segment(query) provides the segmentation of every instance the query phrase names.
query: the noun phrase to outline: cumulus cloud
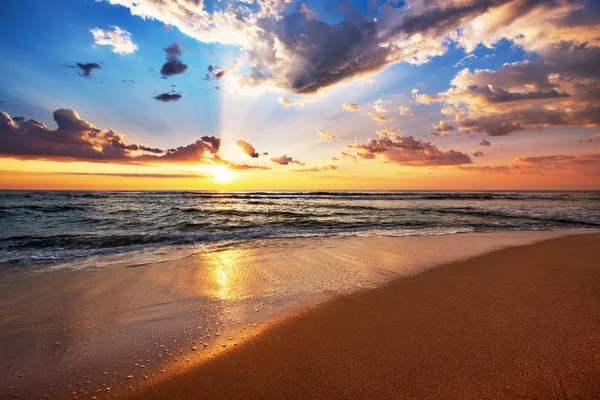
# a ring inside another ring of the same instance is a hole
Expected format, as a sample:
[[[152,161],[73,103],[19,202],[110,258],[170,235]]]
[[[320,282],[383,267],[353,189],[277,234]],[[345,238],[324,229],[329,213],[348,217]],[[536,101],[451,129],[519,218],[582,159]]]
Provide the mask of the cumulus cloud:
[[[398,131],[378,131],[379,139],[370,139],[365,143],[358,143],[346,146],[357,151],[356,156],[363,159],[370,159],[381,158],[385,161],[399,165],[420,166],[437,166],[470,164],[472,162],[468,155],[455,150],[443,149],[438,148],[433,142],[427,142],[420,140],[415,140],[412,136],[404,137],[400,135]]]
[[[256,150],[254,146],[248,142],[247,142],[243,140],[239,140],[236,142],[236,146],[240,147],[244,153],[248,155],[253,158],[258,158],[260,155]]]
[[[161,67],[161,75],[164,77],[168,77],[179,74],[182,74],[186,72],[188,68],[188,66],[182,62],[179,58],[182,54],[179,44],[175,42],[168,47],[164,49],[166,56],[167,60],[165,64]]]
[[[445,120],[440,120],[438,124],[431,125],[435,134],[439,134],[446,133],[448,132],[456,129],[452,124]]]
[[[382,113],[387,112],[387,110],[384,106],[384,102],[382,99],[378,99],[373,103],[373,107],[376,112],[378,113]]]
[[[153,96],[153,98],[159,101],[166,102],[170,102],[179,101],[182,97],[183,96],[179,93],[173,92],[169,92],[167,93],[163,93],[156,96]]]
[[[343,107],[344,110],[352,112],[356,111],[360,109],[360,107],[358,104],[352,103],[344,103],[342,107]]]
[[[597,10],[584,8],[586,3],[577,1],[541,1],[516,0],[499,2],[465,23],[457,33],[456,42],[470,52],[481,45],[491,48],[503,39],[509,39],[527,53],[526,60],[505,64],[495,70],[487,69],[470,70],[466,68],[457,73],[448,90],[437,94],[421,94],[415,89],[412,94],[417,103],[427,104],[435,102],[444,102],[442,113],[454,117],[457,128],[463,132],[493,135],[507,135],[526,130],[542,130],[546,127],[585,126],[600,126],[600,73],[598,67],[600,60],[600,27]]]
[[[66,65],[65,67],[69,68],[73,68],[78,70],[78,74],[82,77],[86,78],[87,79],[91,78],[92,74],[92,72],[96,69],[101,69],[101,65],[98,63],[81,63],[79,62],[74,65]]]
[[[413,114],[412,110],[409,107],[402,106],[398,107],[399,114],[405,116],[405,115],[409,115]]]
[[[139,47],[132,41],[130,33],[116,26],[113,26],[113,30],[103,30],[99,28],[94,28],[90,30],[94,38],[94,43],[98,45],[104,45],[111,46],[114,53],[119,54],[131,54]]]
[[[484,156],[483,152],[482,152],[478,150],[473,150],[472,148],[471,152],[472,150],[472,155],[475,157],[479,157]]]
[[[491,146],[491,143],[488,141],[484,139],[482,139],[480,143],[480,146]]]
[[[369,112],[367,115],[372,119],[375,121],[382,123],[392,122],[391,121],[393,120],[391,118],[385,115]]]
[[[443,101],[437,96],[436,96],[429,94],[423,94],[419,93],[419,90],[415,88],[411,92],[412,95],[415,100],[416,103],[421,104],[430,104],[436,102]]]
[[[221,160],[218,155],[222,140],[214,136],[204,136],[192,144],[169,149],[152,148],[141,144],[128,143],[124,136],[111,129],[100,129],[80,117],[77,112],[71,109],[59,109],[54,112],[54,120],[58,126],[54,130],[33,119],[26,120],[22,117],[13,117],[4,112],[0,112],[0,156],[22,159],[41,159],[61,161],[84,161],[144,164],[149,163],[207,163]]]
[[[317,132],[321,137],[319,140],[319,141],[324,142],[331,142],[336,139],[339,138],[331,132],[319,129]]]
[[[421,64],[446,52],[449,38],[456,37],[457,28],[464,26],[489,10],[510,1],[474,0],[436,2],[417,0],[410,0],[403,3],[387,2],[374,6],[371,13],[364,15],[349,10],[333,22],[330,18],[324,19],[317,13],[288,0],[265,0],[215,3],[208,9],[203,2],[184,0],[107,0],[111,3],[127,7],[133,15],[154,19],[178,28],[181,32],[202,42],[236,46],[242,50],[242,60],[249,71],[239,76],[240,84],[252,87],[262,85],[274,86],[300,94],[310,94],[347,80],[373,73],[399,62]]]
[[[292,157],[288,157],[287,155],[283,155],[279,157],[272,157],[271,160],[273,162],[282,165],[296,164],[301,165],[305,165],[305,163],[295,160],[294,161]]]

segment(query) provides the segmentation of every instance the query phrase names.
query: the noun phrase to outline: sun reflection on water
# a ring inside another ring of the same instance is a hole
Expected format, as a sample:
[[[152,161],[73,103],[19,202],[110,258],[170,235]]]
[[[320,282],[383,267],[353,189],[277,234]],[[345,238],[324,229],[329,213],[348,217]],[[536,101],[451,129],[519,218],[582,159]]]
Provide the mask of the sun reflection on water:
[[[209,261],[213,267],[211,270],[211,280],[215,283],[215,288],[214,292],[216,297],[222,300],[230,300],[236,298],[235,283],[239,281],[239,273],[236,261],[239,257],[238,250],[226,250],[212,253],[210,256]]]

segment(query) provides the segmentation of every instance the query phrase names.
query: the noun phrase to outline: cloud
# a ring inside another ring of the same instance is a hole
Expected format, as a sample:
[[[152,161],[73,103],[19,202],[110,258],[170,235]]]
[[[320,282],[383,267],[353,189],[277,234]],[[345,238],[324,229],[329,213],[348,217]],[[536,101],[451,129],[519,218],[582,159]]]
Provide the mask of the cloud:
[[[382,113],[387,112],[387,110],[384,106],[383,103],[385,102],[381,99],[377,99],[373,104],[373,107],[376,112],[378,113]]]
[[[399,165],[418,166],[437,166],[470,164],[472,162],[468,155],[454,150],[442,149],[438,148],[433,142],[427,142],[420,140],[416,140],[411,136],[406,137],[400,136],[399,132],[382,131],[378,132],[380,139],[370,139],[365,143],[358,143],[346,146],[357,151],[356,156],[363,159],[374,159],[380,156],[385,161]]]
[[[204,79],[207,80],[218,80],[224,77],[227,71],[215,65],[209,65],[207,69],[207,73]]]
[[[172,174],[150,173],[102,173],[70,172],[60,172],[57,174],[66,175],[93,176],[123,177],[130,178],[167,178],[171,179],[192,178],[194,179],[207,178],[207,176],[202,174]]]
[[[537,174],[542,174],[546,172],[555,173],[569,171],[575,171],[588,174],[594,176],[600,175],[600,154],[584,154],[576,156],[567,155],[529,156],[515,158],[510,165],[490,166],[459,166],[460,169],[471,172],[495,173],[510,174],[514,173]]]
[[[360,107],[358,104],[352,103],[344,103],[342,107],[343,107],[344,110],[352,112],[356,111],[360,109]]]
[[[294,161],[292,157],[288,157],[287,155],[282,155],[284,156],[276,157],[272,157],[271,160],[273,162],[282,165],[297,164],[301,165],[305,165],[305,163],[295,160]]]
[[[484,156],[483,152],[482,152],[478,150],[470,150],[472,151],[472,155],[475,157],[480,157]]]
[[[243,140],[239,140],[236,142],[236,146],[240,147],[244,153],[248,155],[253,158],[258,158],[260,155],[256,150],[254,146],[251,144]]]
[[[322,137],[318,140],[321,142],[332,142],[332,140],[339,138],[331,132],[327,131],[324,131],[320,129],[316,132]]]
[[[130,33],[116,26],[113,26],[113,31],[106,31],[99,28],[94,28],[90,30],[94,38],[94,43],[98,45],[107,45],[112,47],[113,53],[120,54],[131,54],[139,47],[132,41]]]
[[[472,59],[476,59],[477,57],[475,54],[471,53],[469,54],[468,54],[460,60],[453,66],[456,67],[463,66],[468,63],[468,61]]]
[[[168,47],[164,49],[166,55],[167,61],[161,68],[161,75],[164,77],[168,77],[179,74],[182,74],[186,72],[188,68],[188,66],[182,62],[179,58],[182,54],[179,44],[175,42]]]
[[[600,138],[600,131],[598,134],[597,132],[594,136],[594,138]]]
[[[405,116],[405,115],[409,115],[413,114],[412,110],[409,107],[402,106],[398,107],[399,114]]]
[[[343,12],[342,18],[326,18],[294,2],[283,0],[266,0],[216,3],[207,8],[204,2],[184,0],[107,0],[112,4],[127,7],[132,14],[147,19],[154,19],[178,28],[181,32],[202,42],[234,46],[240,48],[246,72],[239,76],[239,84],[250,87],[265,86],[277,87],[299,94],[310,94],[345,81],[377,72],[397,63],[421,64],[446,52],[449,38],[457,38],[456,29],[468,24],[480,15],[510,0],[434,1],[381,2],[364,15],[353,11]]]
[[[163,93],[156,96],[153,96],[153,98],[159,101],[165,102],[169,102],[178,101],[183,97],[180,93],[170,92],[168,93]]]
[[[289,107],[292,103],[289,99],[283,96],[280,96],[278,99],[279,103],[287,107],[288,105]]]
[[[421,104],[429,104],[442,101],[438,96],[436,96],[428,94],[420,94],[418,89],[414,88],[411,92],[412,95],[416,102],[416,103]]]
[[[358,161],[358,157],[354,155],[350,154],[346,152],[340,152],[341,156],[346,159],[353,162],[357,162]]]
[[[488,141],[484,139],[482,139],[480,143],[481,146],[491,146],[491,143]]]
[[[96,69],[101,69],[101,65],[98,63],[79,63],[79,62],[74,65],[66,65],[65,67],[69,68],[73,68],[78,70],[78,74],[83,77],[87,79],[91,78],[92,72]]]
[[[445,120],[440,120],[438,124],[431,125],[435,133],[439,134],[448,132],[456,129],[452,124]]]
[[[222,160],[217,155],[221,145],[221,140],[214,136],[204,136],[192,144],[164,150],[139,144],[128,143],[124,136],[111,129],[100,129],[83,119],[73,109],[59,109],[54,112],[54,120],[57,125],[57,129],[51,129],[39,121],[17,117],[12,118],[6,112],[0,112],[0,156],[21,159],[39,159],[59,161],[80,161],[142,164],[163,163],[211,163]]]
[[[207,69],[207,73],[204,79],[207,80],[218,80],[222,79],[235,68],[237,67],[237,61],[233,63],[233,65],[226,69],[221,68],[215,65],[209,65]]]
[[[597,10],[585,7],[585,3],[577,1],[516,1],[507,1],[490,8],[473,19],[465,23],[456,38],[457,43],[469,52],[481,45],[492,49],[499,41],[507,39],[526,52],[526,60],[504,64],[496,69],[477,69],[473,71],[465,68],[456,74],[449,89],[427,99],[444,102],[443,114],[454,116],[457,128],[466,133],[484,133],[490,135],[507,135],[526,130],[540,131],[547,127],[584,126],[591,127],[600,125],[600,73],[597,67],[600,62],[600,27]]]
[[[298,169],[294,169],[291,171],[296,172],[319,172],[336,170],[338,167],[335,165],[326,165],[321,167],[317,167]]]
[[[378,114],[370,112],[367,115],[372,119],[378,122],[383,123],[391,122],[392,120],[392,119],[385,115]]]

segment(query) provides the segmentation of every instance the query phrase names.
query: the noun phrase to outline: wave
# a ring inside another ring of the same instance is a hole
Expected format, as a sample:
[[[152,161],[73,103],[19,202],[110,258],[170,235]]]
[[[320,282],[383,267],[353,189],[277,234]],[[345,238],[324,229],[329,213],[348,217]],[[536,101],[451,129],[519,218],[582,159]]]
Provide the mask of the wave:
[[[600,226],[600,219],[579,217],[562,214],[544,214],[521,212],[480,209],[469,207],[463,208],[447,208],[425,209],[420,209],[420,211],[427,212],[454,214],[472,215],[493,216],[507,218],[529,219],[550,222],[596,226]]]
[[[84,211],[89,211],[89,207],[78,205],[31,205],[8,205],[0,206],[0,211],[6,212],[17,211],[33,211],[49,213],[52,212]]]

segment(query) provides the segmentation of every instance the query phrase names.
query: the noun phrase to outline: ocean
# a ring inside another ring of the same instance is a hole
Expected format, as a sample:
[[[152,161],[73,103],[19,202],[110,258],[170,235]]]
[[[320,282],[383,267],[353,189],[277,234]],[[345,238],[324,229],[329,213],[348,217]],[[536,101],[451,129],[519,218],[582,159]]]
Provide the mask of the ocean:
[[[600,191],[552,192],[488,192],[374,191],[362,192],[314,191],[292,192],[124,191],[0,191],[0,269],[41,266],[49,268],[81,268],[118,263],[140,264],[165,261],[216,247],[244,245],[275,238],[325,237],[330,236],[388,236],[441,235],[504,230],[581,230],[600,227]]]

